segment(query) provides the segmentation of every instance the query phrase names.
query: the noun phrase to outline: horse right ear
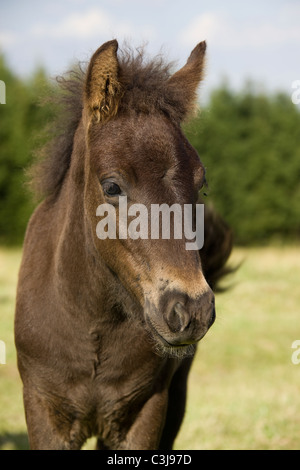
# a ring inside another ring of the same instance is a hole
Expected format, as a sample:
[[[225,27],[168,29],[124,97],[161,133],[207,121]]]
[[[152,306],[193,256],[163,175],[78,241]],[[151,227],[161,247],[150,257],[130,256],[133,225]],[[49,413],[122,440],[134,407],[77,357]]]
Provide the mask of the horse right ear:
[[[88,121],[104,122],[108,120],[117,113],[119,101],[122,95],[121,86],[118,78],[119,72],[119,65],[117,56],[118,44],[117,40],[113,40],[103,44],[93,55],[89,64],[86,77],[84,101],[84,106],[88,116]]]
[[[196,102],[197,95],[196,94],[198,86],[203,78],[206,47],[206,42],[202,41],[192,51],[185,65],[173,75],[172,75],[168,81],[168,86],[170,90],[176,98],[179,104],[179,109],[181,110],[181,114],[180,118],[183,118],[193,109]]]

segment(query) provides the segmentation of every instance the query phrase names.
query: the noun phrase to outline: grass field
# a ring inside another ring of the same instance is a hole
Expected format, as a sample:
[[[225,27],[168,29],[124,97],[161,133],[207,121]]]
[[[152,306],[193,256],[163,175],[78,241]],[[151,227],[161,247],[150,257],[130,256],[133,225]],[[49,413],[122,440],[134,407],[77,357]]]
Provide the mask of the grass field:
[[[300,449],[300,365],[293,364],[291,358],[293,351],[292,342],[300,338],[300,247],[268,247],[270,248],[236,249],[232,257],[233,264],[243,261],[242,267],[226,282],[231,284],[231,289],[217,296],[217,320],[199,346],[190,377],[187,409],[185,419],[176,443],[176,449]],[[23,409],[21,383],[17,371],[13,335],[13,321],[16,283],[21,254],[20,250],[0,249],[0,339],[6,343],[6,365],[0,365],[0,449],[28,449]],[[87,448],[92,447],[89,441]]]

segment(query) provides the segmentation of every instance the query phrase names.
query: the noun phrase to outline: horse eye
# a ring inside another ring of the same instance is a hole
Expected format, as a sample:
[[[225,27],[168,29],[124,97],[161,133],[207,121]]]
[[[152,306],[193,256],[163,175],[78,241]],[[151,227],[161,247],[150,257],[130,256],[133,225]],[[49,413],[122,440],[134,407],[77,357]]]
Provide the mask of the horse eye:
[[[102,183],[103,190],[106,195],[109,196],[115,196],[121,194],[121,188],[115,183],[111,181],[106,181]]]

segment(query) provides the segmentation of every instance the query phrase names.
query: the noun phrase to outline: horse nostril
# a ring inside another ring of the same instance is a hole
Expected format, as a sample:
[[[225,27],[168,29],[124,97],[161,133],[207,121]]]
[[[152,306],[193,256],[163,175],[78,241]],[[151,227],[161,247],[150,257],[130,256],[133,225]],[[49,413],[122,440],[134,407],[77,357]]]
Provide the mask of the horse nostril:
[[[188,312],[185,308],[183,304],[179,302],[178,301],[170,311],[168,316],[167,317],[167,322],[171,331],[176,332],[181,332],[186,329],[189,325],[191,320],[190,316]]]
[[[213,324],[215,322],[216,316],[215,308],[213,305],[213,309],[212,309],[209,321],[208,328],[210,328]]]

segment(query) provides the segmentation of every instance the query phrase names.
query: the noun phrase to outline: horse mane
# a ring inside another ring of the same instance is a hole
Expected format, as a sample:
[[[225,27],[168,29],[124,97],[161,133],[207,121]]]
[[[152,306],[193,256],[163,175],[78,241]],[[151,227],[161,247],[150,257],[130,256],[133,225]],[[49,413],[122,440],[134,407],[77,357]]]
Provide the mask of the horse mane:
[[[48,106],[51,115],[54,115],[51,122],[46,124],[42,132],[45,137],[46,143],[35,152],[35,161],[28,172],[29,186],[35,196],[39,199],[43,199],[49,196],[55,198],[58,194],[70,165],[73,148],[73,142],[75,133],[81,119],[83,103],[83,92],[85,72],[79,64],[78,69],[69,71],[63,76],[56,77],[56,86],[46,98],[42,101],[42,105]]]
[[[229,286],[221,285],[219,282],[229,275],[235,273],[239,267],[239,264],[234,266],[228,264],[227,262],[231,254],[234,242],[234,238],[232,229],[227,224],[223,218],[218,214],[212,205],[206,203],[205,207],[204,230],[204,245],[200,252],[200,256],[204,275],[208,283],[214,292],[221,292],[227,290]],[[200,203],[204,201],[199,200]]]
[[[36,161],[29,170],[29,185],[39,200],[49,196],[56,198],[69,168],[72,154],[74,136],[81,119],[83,106],[83,95],[87,68],[87,64],[79,64],[78,68],[70,71],[64,75],[56,78],[57,85],[51,95],[45,100],[52,110],[54,117],[53,121],[46,128],[48,138],[46,143],[36,154]],[[166,63],[162,54],[150,59],[146,56],[144,47],[133,50],[126,46],[118,52],[120,79],[124,93],[118,109],[118,115],[125,113],[143,113],[148,114],[159,111],[173,121],[180,122],[184,117],[187,111],[184,90],[177,90],[168,86],[167,82],[171,75],[172,63]]]

